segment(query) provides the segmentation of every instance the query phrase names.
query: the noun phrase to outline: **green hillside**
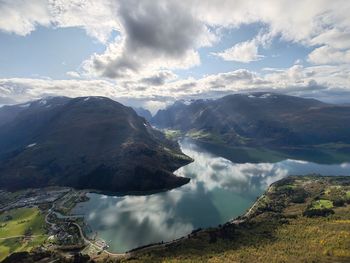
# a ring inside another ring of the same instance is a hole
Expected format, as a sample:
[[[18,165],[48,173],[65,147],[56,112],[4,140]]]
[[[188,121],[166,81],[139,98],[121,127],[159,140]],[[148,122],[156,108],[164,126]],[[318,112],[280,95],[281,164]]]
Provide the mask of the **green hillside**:
[[[348,192],[350,188],[350,178],[344,177],[330,177],[306,176],[304,177],[290,177],[273,184],[249,211],[246,215],[239,218],[233,223],[192,234],[184,240],[159,247],[133,253],[131,262],[349,262],[350,258],[350,200]]]
[[[28,251],[44,242],[47,238],[45,228],[44,230],[45,224],[44,215],[36,208],[23,208],[19,209],[16,209],[1,213],[0,216],[0,260],[2,260],[8,255],[14,252]]]

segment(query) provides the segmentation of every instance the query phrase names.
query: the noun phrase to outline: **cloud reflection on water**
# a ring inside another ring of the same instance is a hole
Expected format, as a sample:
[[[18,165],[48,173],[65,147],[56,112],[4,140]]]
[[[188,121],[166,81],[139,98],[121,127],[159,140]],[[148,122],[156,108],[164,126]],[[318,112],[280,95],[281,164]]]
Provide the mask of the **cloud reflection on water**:
[[[131,196],[113,197],[95,194],[89,194],[90,198],[88,202],[79,205],[74,212],[87,214],[86,221],[111,246],[110,250],[118,252],[123,251],[154,242],[171,240],[187,234],[199,227],[215,226],[228,220],[244,212],[265,189],[270,184],[290,174],[303,174],[317,172],[322,174],[345,175],[349,169],[350,164],[332,165],[321,165],[302,161],[288,160],[276,163],[250,163],[236,164],[226,159],[212,154],[200,148],[193,141],[185,140],[181,142],[182,151],[196,160],[192,163],[179,169],[176,174],[180,176],[192,177],[190,183],[181,187],[167,192],[144,196]]]

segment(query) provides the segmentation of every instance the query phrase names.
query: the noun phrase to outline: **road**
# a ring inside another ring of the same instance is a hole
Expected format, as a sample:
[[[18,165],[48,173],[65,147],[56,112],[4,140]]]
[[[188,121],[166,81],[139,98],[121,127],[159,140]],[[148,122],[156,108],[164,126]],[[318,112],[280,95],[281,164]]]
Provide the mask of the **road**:
[[[103,252],[107,254],[116,258],[122,258],[126,256],[126,253],[112,253],[108,251],[97,245],[93,242],[84,236],[83,230],[81,229],[80,225],[76,223],[71,223],[74,225],[78,228],[81,238],[83,239],[85,243],[89,244],[99,250],[103,250]],[[47,214],[45,218],[45,222],[51,226],[56,225],[48,220],[48,216],[52,213],[53,213],[54,203],[50,209],[49,209]],[[66,218],[69,218],[69,216],[66,216]]]
[[[112,253],[106,250],[105,250],[101,247],[97,245],[85,237],[81,228],[79,224],[75,223],[71,223],[77,227],[81,236],[81,237],[84,241],[85,242],[100,250],[102,250],[109,255],[118,258],[122,258],[126,256],[126,253]]]

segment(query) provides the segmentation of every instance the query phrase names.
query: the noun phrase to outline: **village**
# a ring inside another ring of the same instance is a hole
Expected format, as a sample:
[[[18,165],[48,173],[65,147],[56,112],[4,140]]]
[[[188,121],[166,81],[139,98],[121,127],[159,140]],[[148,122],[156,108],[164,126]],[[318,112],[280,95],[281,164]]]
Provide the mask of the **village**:
[[[73,254],[77,251],[84,251],[89,254],[100,254],[105,251],[109,247],[106,242],[98,237],[96,233],[89,238],[85,236],[87,232],[92,232],[91,228],[84,222],[84,215],[71,215],[71,211],[77,203],[87,201],[86,192],[64,187],[51,187],[53,188],[33,189],[17,192],[8,192],[0,189],[0,251],[15,250],[19,244],[24,247],[29,251],[34,247],[39,247],[46,251],[61,251],[65,254]],[[14,241],[12,247],[7,247],[8,240]],[[0,256],[5,257],[5,253]]]

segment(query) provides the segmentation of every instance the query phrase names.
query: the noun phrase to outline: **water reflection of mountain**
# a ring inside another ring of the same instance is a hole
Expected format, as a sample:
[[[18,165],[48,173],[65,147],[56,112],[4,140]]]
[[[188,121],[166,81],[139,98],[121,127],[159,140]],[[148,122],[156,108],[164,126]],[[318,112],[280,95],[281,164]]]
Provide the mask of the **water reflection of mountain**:
[[[350,165],[346,163],[339,165],[324,165],[287,159],[279,162],[241,163],[234,163],[216,154],[211,153],[192,140],[186,139],[179,142],[183,152],[193,158],[194,162],[177,170],[176,175],[191,177],[190,183],[179,188],[166,192],[143,196],[125,196],[119,197],[94,194],[89,194],[90,200],[77,206],[74,213],[86,213],[86,221],[110,246],[111,251],[120,252],[154,242],[171,240],[186,235],[196,228],[214,226],[225,222],[243,213],[266,188],[269,184],[290,174],[299,174],[318,173],[332,175],[346,175]]]

